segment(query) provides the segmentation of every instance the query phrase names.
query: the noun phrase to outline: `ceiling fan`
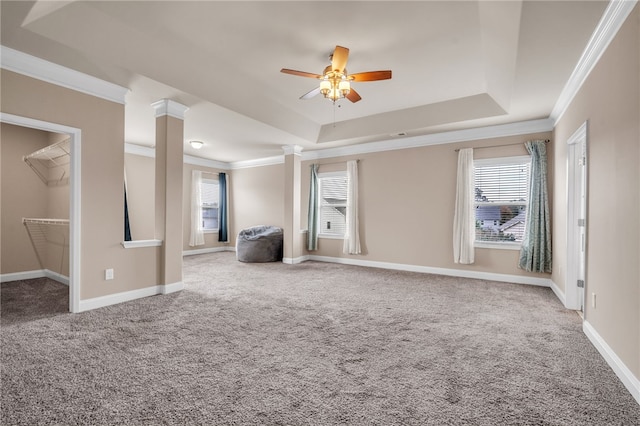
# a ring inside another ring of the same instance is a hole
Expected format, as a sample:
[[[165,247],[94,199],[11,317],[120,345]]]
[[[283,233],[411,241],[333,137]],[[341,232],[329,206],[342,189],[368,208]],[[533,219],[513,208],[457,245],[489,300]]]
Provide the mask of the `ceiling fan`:
[[[331,65],[327,66],[321,75],[312,73],[283,68],[280,72],[304,77],[315,78],[321,81],[319,86],[300,97],[300,99],[309,99],[319,94],[321,94],[335,103],[338,99],[345,98],[355,103],[361,100],[361,96],[351,87],[351,82],[364,82],[391,79],[392,74],[392,70],[371,71],[352,74],[347,74],[346,65],[350,49],[337,45],[332,55],[330,55]]]

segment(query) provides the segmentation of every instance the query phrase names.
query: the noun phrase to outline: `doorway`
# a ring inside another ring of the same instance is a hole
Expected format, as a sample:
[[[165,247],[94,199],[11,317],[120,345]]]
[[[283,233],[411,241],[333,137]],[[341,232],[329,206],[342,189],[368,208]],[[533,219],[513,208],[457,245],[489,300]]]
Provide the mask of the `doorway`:
[[[0,112],[0,122],[13,125],[54,133],[67,135],[69,139],[69,222],[68,252],[69,262],[68,268],[69,300],[69,312],[79,312],[80,300],[80,196],[80,162],[81,130],[76,128]]]
[[[568,146],[567,165],[567,204],[568,208],[567,221],[567,269],[566,292],[566,307],[577,310],[583,314],[585,310],[586,266],[587,231],[587,123],[585,121],[567,141]]]

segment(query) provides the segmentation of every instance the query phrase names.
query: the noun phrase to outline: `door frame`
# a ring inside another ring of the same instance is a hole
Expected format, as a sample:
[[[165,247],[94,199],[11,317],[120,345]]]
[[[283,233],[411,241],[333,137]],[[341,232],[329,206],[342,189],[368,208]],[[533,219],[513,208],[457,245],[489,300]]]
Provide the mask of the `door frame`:
[[[587,281],[586,277],[587,253],[587,226],[588,164],[587,158],[588,138],[588,123],[586,120],[573,134],[567,141],[567,265],[565,287],[565,307],[569,309],[580,310],[584,312]],[[578,182],[576,178],[576,168],[580,159],[578,153],[584,149],[583,174]],[[578,287],[578,281],[581,267],[585,268],[582,272],[584,284],[582,288]],[[580,201],[577,197],[576,191],[582,191],[584,195],[583,207],[580,205]],[[578,223],[579,218],[584,221],[581,227]],[[584,228],[584,233],[581,233],[580,227]]]
[[[73,313],[80,312],[80,283],[81,261],[80,257],[81,249],[81,129],[12,114],[0,113],[0,122],[45,131],[66,134],[70,137],[70,177],[69,181],[70,189],[69,232],[69,311]]]

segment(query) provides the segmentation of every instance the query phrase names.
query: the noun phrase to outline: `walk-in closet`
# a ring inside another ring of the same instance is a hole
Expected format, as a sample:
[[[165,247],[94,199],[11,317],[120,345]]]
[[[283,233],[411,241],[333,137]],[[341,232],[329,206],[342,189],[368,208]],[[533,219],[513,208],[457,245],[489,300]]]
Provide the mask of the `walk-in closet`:
[[[69,189],[70,171],[70,142],[69,135],[44,131],[5,123],[1,123],[2,138],[0,146],[1,168],[1,237],[0,276],[3,283],[28,282],[35,290],[39,284],[46,285],[69,284],[69,219],[70,193]],[[38,297],[37,290],[32,297]]]

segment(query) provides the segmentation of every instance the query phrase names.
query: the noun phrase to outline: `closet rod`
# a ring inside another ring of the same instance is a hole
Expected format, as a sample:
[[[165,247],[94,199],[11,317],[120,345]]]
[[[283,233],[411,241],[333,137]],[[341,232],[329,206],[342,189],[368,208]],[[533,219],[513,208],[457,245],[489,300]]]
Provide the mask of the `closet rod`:
[[[492,148],[508,146],[523,145],[523,143],[510,143],[512,144],[496,145],[488,146],[476,147],[472,149],[477,149]],[[461,148],[457,148],[453,151],[458,152],[463,148]],[[547,139],[543,141],[546,143],[549,143],[550,141],[551,140]]]

